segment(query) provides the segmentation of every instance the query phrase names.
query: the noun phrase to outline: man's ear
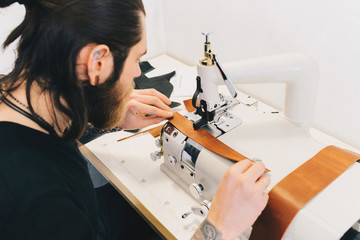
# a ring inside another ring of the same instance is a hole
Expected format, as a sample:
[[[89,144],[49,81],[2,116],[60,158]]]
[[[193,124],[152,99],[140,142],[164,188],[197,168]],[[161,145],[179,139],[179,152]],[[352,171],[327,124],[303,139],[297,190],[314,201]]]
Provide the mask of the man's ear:
[[[112,56],[110,50],[108,46],[103,44],[99,44],[101,45],[96,45],[90,52],[87,65],[90,84],[94,86],[100,84],[104,83],[105,81],[109,76],[111,72],[113,65],[113,61]]]

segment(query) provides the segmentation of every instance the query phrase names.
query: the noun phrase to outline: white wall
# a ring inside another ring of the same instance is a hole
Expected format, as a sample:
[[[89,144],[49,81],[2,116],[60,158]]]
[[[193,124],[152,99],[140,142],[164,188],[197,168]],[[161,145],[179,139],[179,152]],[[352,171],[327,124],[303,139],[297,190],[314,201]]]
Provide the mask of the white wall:
[[[15,58],[16,43],[11,44],[5,51],[2,47],[3,43],[12,30],[20,24],[24,17],[25,11],[24,7],[18,4],[13,4],[6,8],[0,8],[0,43],[1,47],[0,54],[0,74],[7,73],[12,70],[13,65]]]
[[[165,27],[164,28],[163,9],[163,5],[162,0],[143,0],[144,5],[146,13],[147,37],[147,42],[148,46],[147,53],[142,59],[143,60],[149,59],[157,56],[163,53],[165,53],[166,49],[166,44],[164,31]]]
[[[213,31],[211,39],[213,49],[221,58],[223,62],[293,51],[299,51],[309,54],[318,62],[321,74],[314,126],[326,132],[355,147],[360,148],[360,12],[360,1],[356,0],[236,0],[163,0],[164,8],[165,31],[168,54],[194,66],[201,55],[203,38],[200,31]],[[266,99],[273,106],[281,106],[284,95],[277,92],[268,93],[274,88],[279,91],[278,86],[267,86],[253,88],[245,87],[245,91],[253,93],[262,99]]]

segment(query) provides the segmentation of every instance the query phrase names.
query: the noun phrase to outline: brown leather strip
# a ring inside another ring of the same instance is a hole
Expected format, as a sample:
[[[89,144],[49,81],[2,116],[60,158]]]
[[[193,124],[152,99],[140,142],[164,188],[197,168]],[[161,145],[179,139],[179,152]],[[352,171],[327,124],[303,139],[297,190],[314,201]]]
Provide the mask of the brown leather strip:
[[[360,159],[360,155],[356,153],[333,146],[328,146],[320,151],[319,153],[292,172],[276,185],[269,193],[269,201],[266,207],[254,225],[250,240],[277,240],[282,238],[289,225],[295,216],[302,207],[324,189],[347,169],[353,163]]]
[[[184,134],[202,145],[206,148],[228,159],[236,161],[240,161],[246,159],[246,157],[242,155],[220,141],[205,130],[205,129],[201,128],[197,130],[193,130],[193,123],[188,119],[179,113],[175,113],[172,119],[169,120],[171,124],[172,124],[180,131]]]
[[[231,160],[235,161],[239,161],[247,159],[246,157],[231,148],[202,128],[195,130],[193,128],[193,123],[188,119],[179,113],[175,113],[172,119],[168,120],[172,124],[180,131],[184,134],[203,146],[209,150],[219,155]],[[270,170],[266,169],[267,173]]]
[[[162,125],[155,127],[151,129],[149,129],[149,133],[154,137],[158,137],[160,134],[163,127],[163,125]]]
[[[185,107],[188,112],[192,112],[196,110],[193,106],[192,103],[192,99],[188,99],[183,101]]]
[[[153,128],[140,132],[137,133],[127,137],[121,138],[123,139],[118,139],[117,142],[125,140],[138,135],[146,133],[150,133],[153,137],[156,137],[160,135],[161,130],[163,127],[163,125],[159,125],[159,126]]]

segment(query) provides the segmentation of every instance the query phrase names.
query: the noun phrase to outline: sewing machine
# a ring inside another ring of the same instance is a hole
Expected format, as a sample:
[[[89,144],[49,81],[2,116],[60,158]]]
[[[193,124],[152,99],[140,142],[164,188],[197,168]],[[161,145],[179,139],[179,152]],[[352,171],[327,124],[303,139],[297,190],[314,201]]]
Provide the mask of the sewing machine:
[[[234,62],[222,65],[218,60],[217,56],[212,52],[208,34],[205,34],[204,55],[197,65],[196,90],[192,99],[192,105],[197,110],[183,114],[193,122],[194,129],[203,128],[220,140],[250,159],[257,161],[262,160],[271,171],[272,181],[269,190],[277,184],[283,178],[326,146],[312,138],[308,131],[311,124],[314,113],[319,75],[316,62],[308,56],[300,53],[290,53]],[[161,165],[161,170],[183,189],[197,200],[199,206],[192,206],[189,212],[184,213],[183,218],[189,217],[191,213],[206,216],[217,188],[225,171],[233,162],[211,152],[178,130],[169,122],[163,129],[161,136],[155,141],[160,150],[152,154],[153,161],[163,156],[164,161]],[[360,181],[360,165],[356,162],[348,170],[313,199],[298,213],[286,232],[283,239],[340,239],[347,230],[356,223],[359,218],[360,208],[360,191],[353,187],[354,183]],[[284,114],[275,111],[264,113],[251,107],[244,101],[236,98],[237,94],[235,85],[243,83],[286,83],[286,96]],[[219,94],[219,87],[224,83],[231,95]]]

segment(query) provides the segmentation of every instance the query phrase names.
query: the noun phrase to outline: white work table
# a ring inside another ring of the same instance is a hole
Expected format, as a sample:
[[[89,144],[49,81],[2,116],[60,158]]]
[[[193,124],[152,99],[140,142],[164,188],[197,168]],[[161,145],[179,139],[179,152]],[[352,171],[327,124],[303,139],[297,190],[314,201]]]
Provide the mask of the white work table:
[[[164,162],[162,158],[154,162],[150,158],[150,153],[159,149],[154,144],[155,139],[149,134],[142,134],[117,143],[117,140],[133,134],[122,131],[107,134],[81,147],[82,152],[99,171],[133,206],[165,239],[190,239],[193,234],[204,218],[193,214],[183,220],[181,216],[190,210],[191,206],[197,205],[197,202],[160,170],[160,164]],[[273,157],[270,152],[265,151],[267,155],[262,155],[262,148],[257,149],[259,145],[280,144],[291,141],[295,144],[305,145],[315,143],[312,149],[305,157],[311,158],[322,146],[333,144],[359,152],[356,148],[354,149],[312,128],[309,135],[303,131],[291,131],[293,125],[285,123],[286,134],[273,133],[267,128],[261,129],[257,128],[255,132],[247,132],[255,129],[253,128],[244,129],[243,134],[234,144],[240,144],[245,149],[241,153],[248,157],[261,157],[269,169],[277,170],[275,165],[266,159],[276,159],[276,150]],[[153,73],[153,75],[160,75],[160,69],[176,70],[179,74],[172,80],[175,87],[173,100],[178,101],[192,97],[191,95],[185,96],[188,92],[192,92],[195,87],[195,79],[183,81],[185,79],[191,78],[195,70],[165,55],[163,55],[150,61],[159,74]],[[269,119],[271,125],[276,126],[277,122],[287,121],[279,113],[271,114],[274,110],[242,93],[238,93],[240,102],[238,114],[250,113],[245,116],[240,116],[244,121],[254,122]],[[261,141],[258,145],[251,142],[256,140],[260,130],[266,134],[275,134],[277,138],[271,139],[261,137]],[[284,163],[284,168],[294,169],[301,163]],[[271,189],[284,176],[280,174],[272,180]],[[184,84],[191,84],[192,80],[194,87],[187,91]],[[248,231],[239,239],[247,239],[249,235]],[[264,115],[258,119],[254,116],[260,113]],[[183,111],[185,107],[181,106],[177,109]],[[253,152],[260,152],[254,156]],[[284,145],[280,147],[287,148]]]

